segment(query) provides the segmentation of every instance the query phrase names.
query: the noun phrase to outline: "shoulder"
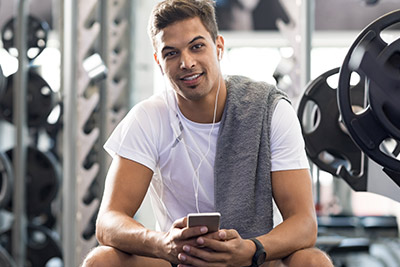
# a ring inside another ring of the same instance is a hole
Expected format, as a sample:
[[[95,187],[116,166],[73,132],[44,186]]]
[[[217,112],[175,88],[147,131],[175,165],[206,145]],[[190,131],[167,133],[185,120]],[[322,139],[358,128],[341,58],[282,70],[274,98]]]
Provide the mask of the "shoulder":
[[[141,101],[132,107],[130,110],[118,125],[120,129],[122,134],[126,134],[132,131],[136,131],[140,129],[149,134],[154,134],[167,125],[169,120],[169,114],[167,105],[162,94],[156,94],[146,99]]]
[[[226,76],[225,80],[227,89],[229,94],[240,97],[250,97],[256,99],[264,99],[268,97],[280,95],[286,97],[286,94],[275,86],[264,81],[260,81],[254,80],[248,77],[237,75],[232,75],[230,76]]]
[[[141,101],[133,106],[127,115],[128,118],[133,119],[135,118],[138,119],[142,118],[144,120],[150,119],[155,120],[159,117],[165,116],[168,112],[168,108],[165,99],[165,97],[160,93],[152,96],[146,99]]]

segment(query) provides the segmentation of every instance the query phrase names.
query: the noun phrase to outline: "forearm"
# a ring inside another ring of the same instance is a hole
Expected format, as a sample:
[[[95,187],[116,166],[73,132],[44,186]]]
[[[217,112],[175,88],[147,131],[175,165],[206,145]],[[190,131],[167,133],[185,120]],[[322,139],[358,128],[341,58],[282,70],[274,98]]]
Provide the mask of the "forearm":
[[[267,234],[259,237],[258,238],[263,244],[267,253],[267,260],[281,259],[300,249],[307,248],[314,246],[317,238],[317,224],[314,216],[310,216],[294,215],[296,216],[289,217]]]
[[[100,244],[110,246],[131,254],[150,257],[164,258],[162,246],[162,242],[164,233],[149,230],[132,218],[124,214],[117,212],[109,211],[99,215],[96,227],[96,236]]]

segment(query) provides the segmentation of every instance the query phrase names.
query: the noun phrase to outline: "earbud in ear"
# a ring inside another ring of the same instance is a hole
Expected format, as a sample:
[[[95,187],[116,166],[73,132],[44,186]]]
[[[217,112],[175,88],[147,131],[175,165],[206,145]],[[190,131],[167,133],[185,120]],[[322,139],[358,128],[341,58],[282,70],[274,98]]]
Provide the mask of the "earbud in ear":
[[[218,54],[218,60],[221,61],[222,59],[222,49],[220,48],[217,50],[219,51]]]

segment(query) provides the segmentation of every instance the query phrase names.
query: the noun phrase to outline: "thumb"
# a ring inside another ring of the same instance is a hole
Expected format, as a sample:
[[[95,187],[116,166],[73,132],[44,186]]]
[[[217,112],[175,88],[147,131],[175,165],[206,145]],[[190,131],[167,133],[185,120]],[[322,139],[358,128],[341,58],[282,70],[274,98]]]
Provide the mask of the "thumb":
[[[175,220],[172,226],[175,228],[179,228],[182,229],[186,227],[187,227],[187,219],[188,218],[185,217]]]

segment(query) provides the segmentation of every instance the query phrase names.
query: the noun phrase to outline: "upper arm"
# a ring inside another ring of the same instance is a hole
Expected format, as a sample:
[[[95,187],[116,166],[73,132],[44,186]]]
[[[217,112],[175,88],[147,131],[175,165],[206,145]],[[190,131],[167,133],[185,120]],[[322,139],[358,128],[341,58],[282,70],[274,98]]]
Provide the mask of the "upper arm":
[[[315,220],[315,212],[312,191],[312,183],[310,174],[308,169],[298,169],[294,170],[289,170],[272,172],[272,186],[273,196],[278,207],[282,215],[284,220],[292,216],[297,215],[306,216],[311,219]]]
[[[113,211],[120,212],[129,216],[132,217],[139,208],[145,196],[153,175],[153,171],[143,165],[131,160],[119,156],[115,156],[109,169],[106,179],[102,201],[99,215],[107,211]]]
[[[300,124],[294,109],[288,101],[281,99],[277,104],[274,111],[271,122],[271,130],[270,134],[271,148],[271,171],[278,171],[292,169],[302,169],[310,167],[307,158],[304,147],[305,147]]]

